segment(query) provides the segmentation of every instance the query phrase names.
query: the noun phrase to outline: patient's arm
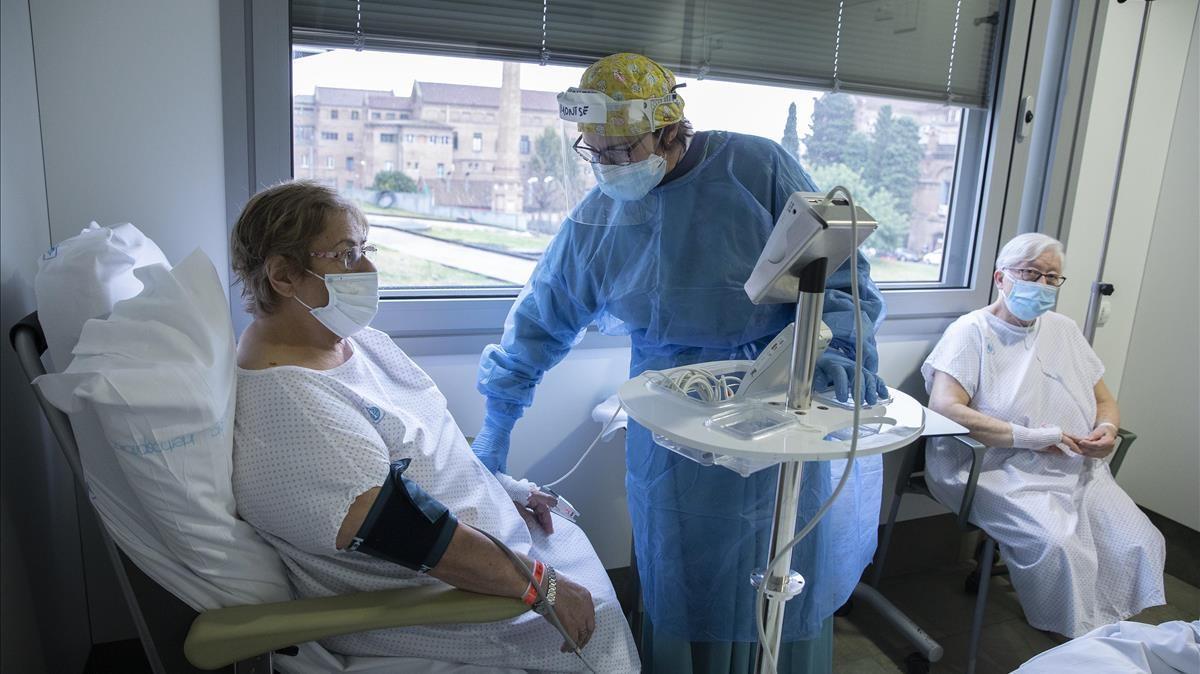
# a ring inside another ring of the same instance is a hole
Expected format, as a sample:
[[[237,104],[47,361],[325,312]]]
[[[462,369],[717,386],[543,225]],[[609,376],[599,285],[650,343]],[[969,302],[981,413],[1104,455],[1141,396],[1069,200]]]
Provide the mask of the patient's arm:
[[[528,578],[519,571],[505,553],[483,534],[461,521],[455,530],[448,546],[438,563],[429,571],[429,575],[457,588],[483,594],[520,598],[524,595],[529,583]],[[560,574],[557,587],[556,611],[564,626],[581,647],[587,642],[595,628],[595,612],[592,598],[588,590]],[[338,532],[335,544],[340,551],[347,548],[363,524],[381,490],[378,486],[360,495],[351,506]],[[534,562],[523,554],[515,553],[530,569]]]
[[[1115,449],[1119,422],[1119,408],[1116,400],[1101,378],[1094,386],[1094,391],[1097,407],[1096,419],[1092,432],[1084,437],[1071,437],[1084,455],[1100,459],[1105,457]]]
[[[929,407],[935,411],[970,429],[970,437],[990,447],[1014,447],[1013,427],[1011,423],[990,416],[973,409],[969,406],[971,399],[968,393],[954,377],[940,370],[935,370],[933,382],[930,393]]]
[[[494,595],[521,598],[529,582],[515,567],[511,560],[483,534],[467,525],[460,523],[439,563],[428,574],[461,589]],[[338,532],[336,543],[338,550],[347,548],[361,527],[380,492],[380,488],[374,488],[359,496],[352,505]],[[519,555],[526,564],[532,567],[532,561],[523,555]]]
[[[1098,427],[1102,424],[1111,424],[1115,435],[1120,422],[1119,407],[1115,398],[1102,379],[1095,384],[1094,391],[1097,404],[1097,412],[1095,426]]]

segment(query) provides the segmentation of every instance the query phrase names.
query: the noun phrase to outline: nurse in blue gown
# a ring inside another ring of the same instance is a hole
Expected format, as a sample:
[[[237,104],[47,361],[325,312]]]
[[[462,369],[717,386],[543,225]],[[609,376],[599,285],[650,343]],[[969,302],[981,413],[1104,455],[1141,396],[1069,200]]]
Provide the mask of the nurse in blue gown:
[[[598,184],[572,212],[548,248],[510,312],[500,344],[487,347],[481,357],[477,389],[486,396],[486,418],[472,449],[493,472],[505,469],[512,427],[530,404],[545,372],[562,360],[591,324],[606,334],[629,335],[633,346],[629,375],[707,361],[754,358],[793,318],[794,304],[754,306],[742,289],[783,207],[795,191],[819,191],[801,165],[776,143],[759,137],[719,131],[692,133],[672,73],[640,54],[614,54],[593,64],[582,76],[580,86],[559,97],[562,118],[578,122],[582,134],[575,147],[592,163]],[[722,467],[704,467],[656,444],[647,429],[630,422],[626,449],[628,502],[647,621],[642,638],[644,666],[650,672],[751,672],[754,667],[756,636],[751,572],[766,565],[778,469],[762,470],[746,478]],[[832,613],[846,601],[874,551],[881,492],[881,458],[859,458],[849,483],[828,515],[794,551],[793,566],[808,580],[804,593],[787,604],[779,672],[829,672],[832,665]],[[828,279],[823,318],[833,331],[834,341],[818,363],[815,387],[833,387],[843,400],[852,379],[855,337],[848,262]],[[864,398],[871,404],[887,389],[875,374],[878,363],[874,334],[885,313],[881,295],[870,277],[869,263],[860,254],[858,268],[864,329]],[[799,520],[802,525],[826,499],[842,473],[844,462],[814,462],[804,465]]]

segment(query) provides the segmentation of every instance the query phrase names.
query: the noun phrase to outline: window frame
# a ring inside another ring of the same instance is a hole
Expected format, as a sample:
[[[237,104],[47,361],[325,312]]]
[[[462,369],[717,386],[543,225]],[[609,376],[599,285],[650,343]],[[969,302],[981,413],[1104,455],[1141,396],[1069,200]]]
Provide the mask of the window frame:
[[[1022,188],[1032,163],[1029,146],[1016,141],[1018,103],[1024,96],[1037,94],[1037,73],[1026,72],[1028,62],[1040,62],[1049,38],[1047,11],[1040,11],[1034,0],[1009,0],[1000,10],[1000,37],[996,46],[997,73],[989,110],[966,109],[956,159],[942,277],[959,280],[954,287],[916,283],[888,284],[883,290],[889,312],[882,334],[936,334],[956,317],[986,304],[991,300],[991,271],[1001,240],[1017,232]],[[230,225],[256,186],[272,184],[292,177],[291,38],[287,0],[255,0],[252,10],[236,0],[221,0],[223,75],[226,114],[227,208]],[[445,290],[404,290],[401,296],[384,299],[374,326],[395,337],[417,338],[498,333],[519,289],[509,287],[492,289],[466,289],[448,297]],[[243,315],[234,324],[249,322]],[[465,48],[461,56],[472,56]]]

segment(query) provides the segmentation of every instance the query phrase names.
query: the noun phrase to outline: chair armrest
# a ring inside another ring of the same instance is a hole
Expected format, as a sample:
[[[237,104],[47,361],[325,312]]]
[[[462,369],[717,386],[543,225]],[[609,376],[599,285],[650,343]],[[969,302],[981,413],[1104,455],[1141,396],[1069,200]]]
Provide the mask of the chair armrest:
[[[1128,451],[1137,438],[1137,434],[1126,429],[1120,428],[1117,432],[1117,447],[1109,464],[1110,473],[1115,477],[1121,466]]]
[[[958,526],[962,529],[969,529],[974,527],[968,522],[977,486],[979,475],[983,462],[984,454],[988,448],[975,439],[965,436],[954,436],[954,439],[961,443],[972,451],[970,472],[963,496],[962,502],[958,510]]]
[[[219,669],[235,662],[291,646],[335,636],[379,629],[420,625],[491,622],[513,618],[529,610],[520,600],[472,593],[441,584],[420,587],[359,593],[266,604],[238,606],[205,611],[193,622],[184,644],[184,653],[189,662],[201,669]]]

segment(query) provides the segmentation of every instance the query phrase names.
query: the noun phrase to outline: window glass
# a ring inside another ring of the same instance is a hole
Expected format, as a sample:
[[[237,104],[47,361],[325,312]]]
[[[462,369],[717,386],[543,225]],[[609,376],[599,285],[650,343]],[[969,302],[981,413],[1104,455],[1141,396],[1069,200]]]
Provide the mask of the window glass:
[[[569,210],[595,183],[591,168],[570,149],[578,131],[558,119],[555,94],[578,83],[582,68],[522,64],[512,69],[492,60],[333,49],[293,61],[294,175],[337,185],[363,208],[373,226],[372,240],[380,246],[378,261],[383,285],[391,291],[436,289],[455,296],[470,288],[521,287]],[[956,163],[964,134],[964,109],[940,104],[719,81],[681,78],[688,117],[697,130],[725,130],[769,137],[798,159],[822,189],[844,184],[881,225],[864,247],[877,282],[938,283],[942,277],[942,253],[955,194]],[[334,106],[384,108],[384,122],[372,111],[370,122],[352,117],[338,125],[346,133],[368,133],[362,156],[347,158],[344,170],[333,171],[338,131],[321,131],[316,138],[304,136],[313,119],[333,118]],[[520,100],[519,110],[501,109],[502,100]],[[520,89],[520,97],[501,96],[505,86]],[[321,169],[311,158],[328,155]]]

